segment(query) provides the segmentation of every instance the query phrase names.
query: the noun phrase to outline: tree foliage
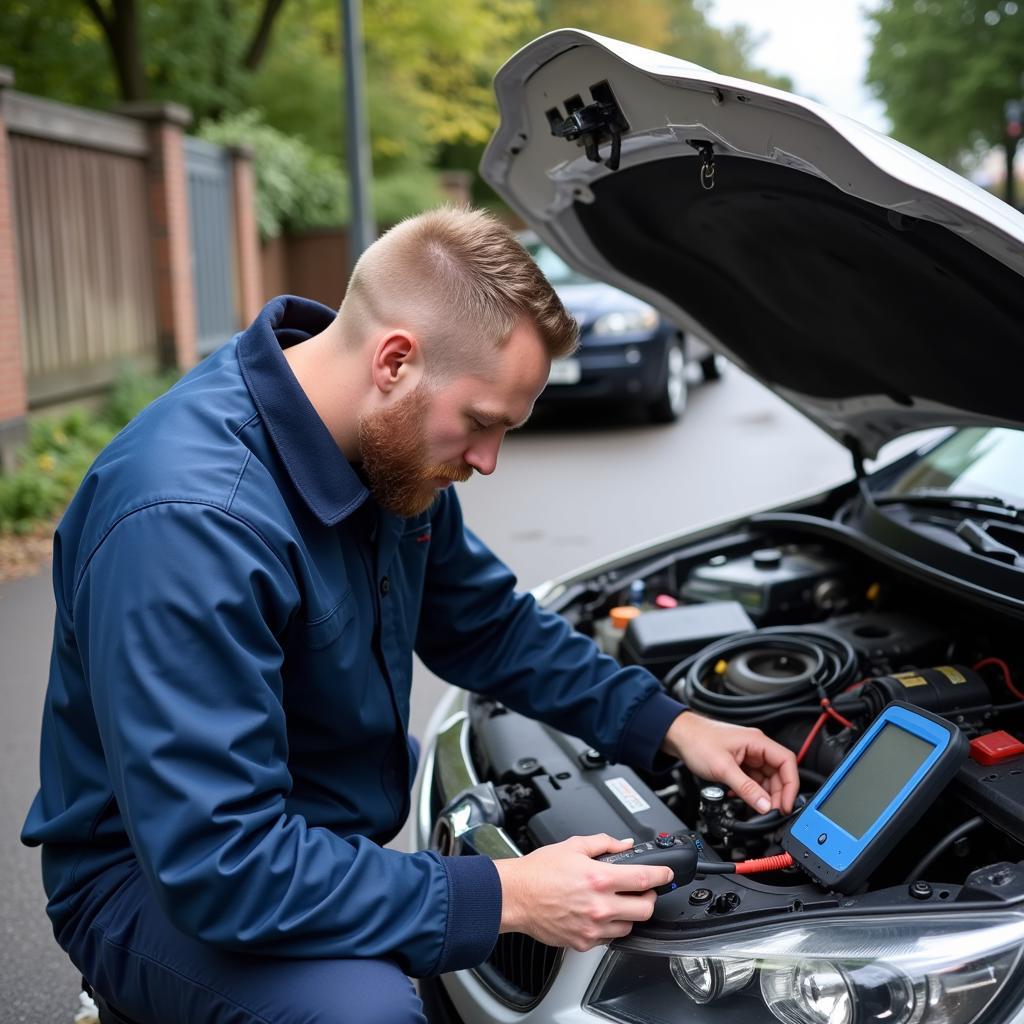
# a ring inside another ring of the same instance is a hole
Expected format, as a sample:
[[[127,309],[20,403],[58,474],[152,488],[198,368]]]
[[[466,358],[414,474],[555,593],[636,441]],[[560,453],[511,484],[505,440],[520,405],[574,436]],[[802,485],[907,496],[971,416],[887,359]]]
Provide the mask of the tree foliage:
[[[0,62],[14,66],[19,89],[79,105],[105,108],[127,100],[172,100],[189,106],[199,119],[242,109],[246,83],[259,68],[274,33],[276,19],[285,0],[164,0],[141,3],[137,0],[8,0],[0,6]]]
[[[349,180],[334,159],[315,150],[300,138],[285,133],[265,123],[259,110],[250,110],[204,123],[198,133],[208,141],[224,145],[245,145],[251,150],[256,183],[256,207],[259,230],[262,238],[274,238],[286,230],[297,231],[336,226],[349,220]],[[373,191],[374,212],[378,223],[389,225],[443,200],[435,175],[422,168],[406,167],[378,180]]]
[[[250,126],[258,153],[263,230],[272,234],[283,224],[315,223],[344,214],[345,201],[321,204],[325,181],[341,188],[345,177],[328,173],[326,159],[337,163],[344,158],[342,54],[338,0],[10,0],[0,5],[0,62],[14,65],[18,88],[80,105],[109,107],[124,99],[172,100],[188,105],[201,123],[224,122],[223,136],[238,142],[238,131]],[[718,71],[786,86],[787,80],[760,72],[750,60],[755,41],[743,27],[721,32],[705,20],[710,0],[454,0],[363,0],[368,106],[378,214],[385,223],[399,210],[438,199],[430,168],[475,168],[498,119],[490,80],[504,59],[540,32],[568,25],[588,29],[682,57]],[[288,159],[273,158],[266,144],[270,129]],[[218,136],[215,128],[203,127],[208,138]],[[284,135],[300,141],[297,149],[284,140]]]
[[[0,7],[0,62],[13,65],[20,89],[81,105],[106,107],[124,99],[172,100],[189,106],[199,121],[260,107],[268,124],[301,136],[322,152],[338,151],[341,137],[341,43],[337,0],[9,0]],[[364,0],[364,30],[375,160],[399,162],[435,156],[438,147],[484,143],[493,129],[495,116],[490,81],[501,61],[539,32],[572,25],[675,54],[716,70],[785,85],[785,80],[760,73],[749,58],[754,41],[743,27],[721,32],[706,22],[707,0],[560,0]],[[141,68],[141,82],[133,82],[132,65]]]
[[[101,30],[86,12],[80,0],[5,0],[0,6],[0,64],[11,66],[16,73],[16,87],[23,91],[77,105],[106,108],[118,98],[116,79],[108,49]]]
[[[224,145],[245,145],[251,150],[256,184],[256,214],[261,237],[275,238],[289,227],[294,230],[340,224],[348,220],[348,181],[336,162],[316,151],[301,139],[286,134],[266,124],[258,111],[251,110],[202,124],[199,134],[208,141]]]
[[[781,88],[791,88],[791,80],[786,76],[773,74],[756,66],[752,55],[758,40],[746,26],[739,25],[723,30],[712,25],[706,18],[713,5],[712,0],[680,0],[674,3],[663,0],[632,0],[627,4],[605,0],[545,0],[540,5],[544,29],[570,26],[625,40],[654,50],[671,54],[719,73],[765,83]]]
[[[1024,5],[1010,0],[887,0],[869,16],[875,25],[866,81],[886,106],[895,137],[947,164],[955,165],[966,152],[980,146],[1003,146],[1010,164],[1017,140],[1007,136],[1003,104],[1024,95]]]

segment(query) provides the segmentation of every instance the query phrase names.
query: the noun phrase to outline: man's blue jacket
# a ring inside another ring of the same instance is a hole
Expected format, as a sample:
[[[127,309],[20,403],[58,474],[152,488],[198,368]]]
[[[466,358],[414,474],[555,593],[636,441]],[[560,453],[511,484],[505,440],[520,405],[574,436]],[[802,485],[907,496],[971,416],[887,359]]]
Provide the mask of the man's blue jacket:
[[[219,946],[287,957],[393,957],[409,974],[426,975],[476,965],[489,954],[497,935],[502,897],[497,872],[489,859],[385,850],[407,816],[415,768],[407,737],[413,650],[439,676],[586,739],[613,760],[649,765],[679,707],[642,669],[621,669],[585,638],[514,590],[514,576],[464,525],[454,490],[446,489],[428,512],[405,521],[377,507],[287,367],[281,348],[324,330],[336,313],[314,302],[285,296],[269,302],[252,326],[198,366],[122,431],[93,465],[61,523],[54,543],[55,633],[42,736],[40,785],[22,839],[43,846],[44,880],[57,933],[106,871],[136,859],[161,906],[179,930]]]

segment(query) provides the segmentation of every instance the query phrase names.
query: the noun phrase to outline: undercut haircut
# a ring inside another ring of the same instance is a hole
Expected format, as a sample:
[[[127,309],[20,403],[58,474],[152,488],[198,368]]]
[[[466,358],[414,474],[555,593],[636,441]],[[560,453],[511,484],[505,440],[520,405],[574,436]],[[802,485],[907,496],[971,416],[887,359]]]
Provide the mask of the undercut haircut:
[[[578,326],[532,258],[509,228],[489,213],[462,208],[442,207],[400,222],[368,247],[355,265],[339,314],[340,334],[346,347],[358,347],[372,331],[391,326],[411,331],[423,345],[426,379],[437,382],[484,367],[524,319],[535,327],[551,359],[567,356],[577,348]]]

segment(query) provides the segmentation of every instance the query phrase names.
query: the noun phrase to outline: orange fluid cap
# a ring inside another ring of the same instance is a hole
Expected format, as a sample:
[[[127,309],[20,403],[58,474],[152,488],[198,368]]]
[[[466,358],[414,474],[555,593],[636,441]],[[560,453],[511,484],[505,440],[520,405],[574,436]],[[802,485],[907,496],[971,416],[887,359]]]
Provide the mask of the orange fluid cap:
[[[616,628],[621,629],[625,629],[630,621],[640,614],[640,609],[635,606],[619,606],[611,609],[610,614],[612,625]]]

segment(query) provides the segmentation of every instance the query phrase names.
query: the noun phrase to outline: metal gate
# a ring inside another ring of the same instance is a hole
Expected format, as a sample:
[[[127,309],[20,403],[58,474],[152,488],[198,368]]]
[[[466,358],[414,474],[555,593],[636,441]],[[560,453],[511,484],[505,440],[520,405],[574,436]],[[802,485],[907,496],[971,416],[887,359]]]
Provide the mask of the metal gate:
[[[235,274],[234,232],[232,206],[231,158],[226,148],[192,137],[186,137],[185,146],[194,288],[196,303],[197,349],[201,356],[208,354],[232,336],[238,328]]]

